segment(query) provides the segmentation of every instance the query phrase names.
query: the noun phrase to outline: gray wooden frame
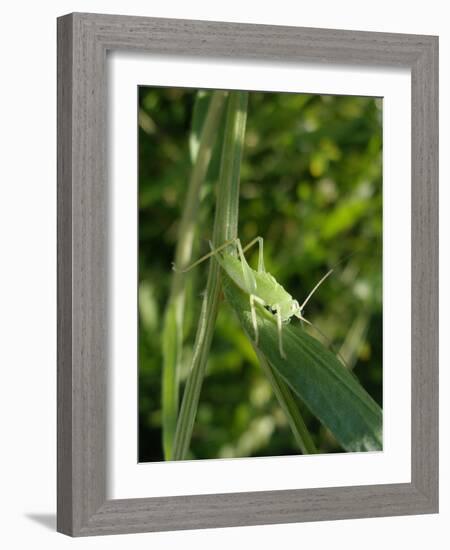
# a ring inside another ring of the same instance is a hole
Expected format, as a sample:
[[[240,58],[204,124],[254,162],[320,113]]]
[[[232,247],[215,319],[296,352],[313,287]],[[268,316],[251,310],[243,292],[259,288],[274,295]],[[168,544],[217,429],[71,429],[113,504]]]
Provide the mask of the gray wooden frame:
[[[57,530],[73,536],[265,524],[396,515],[434,513],[438,509],[438,37],[430,36],[363,32],[89,14],[77,13],[58,18],[58,481]],[[108,320],[107,282],[108,216],[108,189],[106,169],[106,54],[107,50],[129,50],[161,54],[273,60],[283,62],[305,61],[336,64],[358,64],[411,68],[412,75],[412,482],[400,484],[115,500],[106,499],[106,404]]]

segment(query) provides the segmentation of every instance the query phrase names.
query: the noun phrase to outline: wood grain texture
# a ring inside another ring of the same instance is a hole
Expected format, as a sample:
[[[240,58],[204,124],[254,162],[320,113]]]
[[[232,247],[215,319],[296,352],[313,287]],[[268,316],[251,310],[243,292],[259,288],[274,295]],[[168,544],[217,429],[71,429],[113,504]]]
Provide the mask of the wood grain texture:
[[[426,36],[285,27],[88,14],[71,14],[58,19],[58,527],[58,531],[75,536],[280,523],[437,512],[438,506],[438,255],[438,41],[436,37]],[[108,359],[108,189],[106,169],[106,51],[125,49],[166,55],[224,57],[238,61],[243,58],[287,63],[304,62],[377,66],[409,67],[412,75],[412,465],[412,483],[403,484],[119,500],[107,500],[106,412]]]
[[[70,56],[72,49],[72,26],[69,17],[58,20],[58,57],[57,61],[58,105],[57,176],[58,180],[57,191],[58,216],[57,223],[57,276],[58,280],[57,301],[57,314],[58,318],[57,331],[57,391],[58,395],[57,416],[58,443],[57,448],[57,529],[64,532],[70,532],[72,523],[73,481],[71,476],[72,466],[72,443],[71,439],[72,423],[72,386],[70,381],[72,374],[72,294],[71,290],[72,272],[72,232],[71,228],[72,212],[71,174],[72,166],[72,64]]]
[[[438,313],[439,307],[438,292],[438,43],[435,39],[419,56],[412,68],[412,211],[411,216],[412,278],[412,306],[411,329],[412,347],[411,351],[412,363],[412,479],[417,489],[430,498],[437,510],[438,506]]]

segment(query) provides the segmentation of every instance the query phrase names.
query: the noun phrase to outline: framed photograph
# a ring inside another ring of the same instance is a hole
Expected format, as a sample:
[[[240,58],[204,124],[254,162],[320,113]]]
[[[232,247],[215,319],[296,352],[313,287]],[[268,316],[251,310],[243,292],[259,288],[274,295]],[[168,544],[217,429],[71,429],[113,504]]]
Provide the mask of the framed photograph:
[[[77,536],[431,513],[438,512],[438,41],[438,37],[72,13],[58,19],[58,531]]]

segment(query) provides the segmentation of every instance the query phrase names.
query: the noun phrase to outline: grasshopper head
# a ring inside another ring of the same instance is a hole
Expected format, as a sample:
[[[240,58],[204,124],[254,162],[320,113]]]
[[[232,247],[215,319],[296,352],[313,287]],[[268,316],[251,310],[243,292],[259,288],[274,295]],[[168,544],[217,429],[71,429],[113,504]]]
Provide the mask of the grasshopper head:
[[[292,315],[303,321],[307,321],[306,320],[303,315],[303,310],[302,306],[300,306],[297,300],[293,300],[292,307]]]

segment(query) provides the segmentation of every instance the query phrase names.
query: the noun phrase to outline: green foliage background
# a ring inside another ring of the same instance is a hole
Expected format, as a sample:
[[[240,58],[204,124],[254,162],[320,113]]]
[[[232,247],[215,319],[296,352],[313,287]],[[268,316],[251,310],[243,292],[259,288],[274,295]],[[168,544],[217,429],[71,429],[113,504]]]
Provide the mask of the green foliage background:
[[[381,406],[382,394],[382,104],[380,99],[364,97],[252,92],[249,97],[247,128],[242,167],[239,236],[244,244],[259,234],[264,238],[266,268],[300,303],[327,269],[340,262],[336,270],[308,304],[304,314],[333,342],[369,393]],[[190,170],[189,132],[196,90],[141,87],[139,93],[139,461],[163,461],[161,438],[161,336],[163,312],[168,295],[177,230]],[[216,458],[297,454],[298,450],[285,419],[259,366],[251,346],[228,305],[224,302],[220,311],[191,445],[191,458]],[[186,377],[207,268],[206,263],[190,273],[182,379]],[[208,251],[208,241],[211,237],[215,187],[212,181],[206,186],[198,217],[201,228],[197,235],[194,258]],[[331,434],[299,403],[315,442],[321,452],[335,452],[341,450]],[[250,255],[251,263],[256,261],[256,248]],[[321,335],[312,329],[311,334],[321,340]]]

